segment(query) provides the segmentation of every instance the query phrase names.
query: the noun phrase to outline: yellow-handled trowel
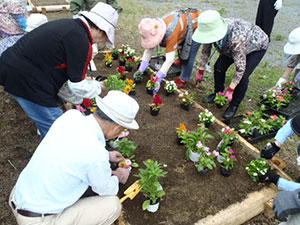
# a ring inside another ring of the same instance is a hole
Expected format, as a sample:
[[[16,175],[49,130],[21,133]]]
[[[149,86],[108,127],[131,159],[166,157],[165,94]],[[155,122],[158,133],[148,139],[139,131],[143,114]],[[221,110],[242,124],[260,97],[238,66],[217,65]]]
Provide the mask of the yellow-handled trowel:
[[[142,187],[142,186],[138,184],[140,180],[137,180],[124,191],[125,196],[120,199],[120,202],[123,203],[127,198],[134,199],[135,196],[141,191]]]

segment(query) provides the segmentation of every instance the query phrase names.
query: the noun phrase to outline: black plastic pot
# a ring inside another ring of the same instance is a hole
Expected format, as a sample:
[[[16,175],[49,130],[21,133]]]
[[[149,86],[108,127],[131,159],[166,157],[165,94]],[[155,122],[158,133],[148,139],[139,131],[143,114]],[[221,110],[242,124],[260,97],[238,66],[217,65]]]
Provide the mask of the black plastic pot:
[[[221,105],[216,103],[216,107],[219,108],[223,108],[224,105]]]
[[[177,137],[177,144],[180,145],[185,145],[182,143],[181,142],[183,139],[179,137]]]
[[[221,166],[220,169],[221,175],[223,175],[225,177],[229,177],[231,174],[231,170],[228,170],[224,168]]]
[[[135,90],[131,90],[133,91],[129,92],[129,95],[135,96],[136,94]]]
[[[195,164],[196,171],[202,176],[207,175],[209,171],[209,169],[208,168],[202,169],[204,170],[199,171],[197,166]]]
[[[150,109],[150,114],[153,116],[157,116],[160,110],[161,109],[155,110],[153,110],[151,106]]]
[[[141,82],[141,79],[138,80],[134,79],[134,83],[137,84],[141,84],[142,80]]]
[[[119,54],[112,54],[113,61],[114,60],[118,60],[119,58]]]
[[[181,108],[184,110],[189,111],[189,105],[180,104]]]
[[[119,65],[121,66],[125,66],[125,61],[120,61],[119,59]]]
[[[146,88],[146,93],[153,96],[153,89]]]
[[[125,66],[125,70],[129,72],[132,72],[133,68],[134,67],[129,67]]]
[[[106,64],[106,68],[107,67],[111,68],[112,67],[112,63],[108,64]]]
[[[204,124],[206,128],[209,128],[211,124],[212,123],[208,122]]]
[[[173,95],[175,93],[173,92],[171,93],[166,90],[166,91],[165,95],[168,96]]]

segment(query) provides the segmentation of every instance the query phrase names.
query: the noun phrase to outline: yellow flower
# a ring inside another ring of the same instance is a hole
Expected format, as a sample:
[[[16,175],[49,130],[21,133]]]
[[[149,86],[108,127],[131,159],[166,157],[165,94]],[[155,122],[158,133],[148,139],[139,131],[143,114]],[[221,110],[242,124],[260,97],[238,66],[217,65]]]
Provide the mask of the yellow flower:
[[[152,163],[152,161],[153,160],[149,159],[148,158],[147,163]]]
[[[95,111],[97,107],[93,107],[93,108],[89,110],[92,112],[94,112]]]
[[[134,82],[134,80],[126,78],[127,84],[132,85]]]
[[[132,87],[130,85],[126,85],[125,89],[124,90],[125,93],[128,94],[132,91]]]

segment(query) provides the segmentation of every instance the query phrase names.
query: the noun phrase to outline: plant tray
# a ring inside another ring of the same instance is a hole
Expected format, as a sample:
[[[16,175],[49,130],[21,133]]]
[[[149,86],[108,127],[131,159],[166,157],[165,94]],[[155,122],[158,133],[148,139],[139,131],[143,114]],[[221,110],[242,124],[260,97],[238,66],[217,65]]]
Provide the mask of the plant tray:
[[[165,56],[153,56],[149,62],[150,66],[150,67],[152,70],[157,71],[160,69],[165,60]],[[181,68],[176,66],[174,66],[172,65],[169,70],[167,74],[168,77],[172,77],[179,76],[181,72]]]
[[[267,139],[273,138],[276,134],[278,130],[276,130],[264,135],[263,135],[259,133],[257,135],[253,136],[245,137],[241,135],[241,136],[245,138],[249,143],[254,144]],[[231,119],[230,123],[229,124],[230,127],[236,129],[234,130],[238,130],[238,126],[240,122],[243,117],[242,114]]]
[[[287,107],[284,107],[278,110],[266,104],[265,105],[266,107],[269,111],[278,115],[279,114],[284,116],[288,119],[292,118],[299,114],[300,114],[300,90],[296,89],[295,88],[293,95],[293,97],[289,103]],[[261,100],[260,104],[264,104],[263,100],[262,102]]]

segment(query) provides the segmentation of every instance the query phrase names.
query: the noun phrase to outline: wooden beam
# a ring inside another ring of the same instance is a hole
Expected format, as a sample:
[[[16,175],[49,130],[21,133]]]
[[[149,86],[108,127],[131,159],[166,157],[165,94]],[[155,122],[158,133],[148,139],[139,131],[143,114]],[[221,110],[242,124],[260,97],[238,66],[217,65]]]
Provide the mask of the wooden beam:
[[[256,192],[250,193],[246,199],[241,202],[234,204],[223,210],[214,215],[210,215],[203,219],[202,219],[195,223],[195,225],[239,225],[244,223],[254,217],[263,212],[265,207],[264,203],[275,197],[277,194],[277,190],[274,188],[266,187],[261,190]]]
[[[68,5],[50,5],[46,6],[36,6],[35,8],[35,12],[40,12],[44,13],[48,12],[52,12],[65,11],[70,9],[70,6]]]

